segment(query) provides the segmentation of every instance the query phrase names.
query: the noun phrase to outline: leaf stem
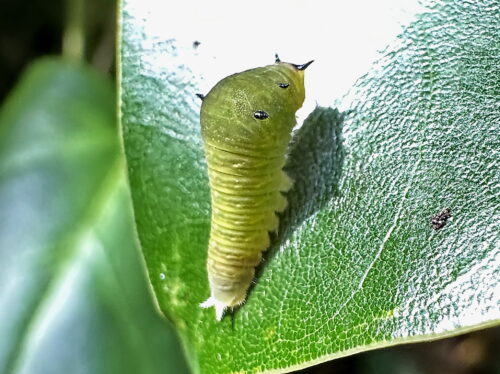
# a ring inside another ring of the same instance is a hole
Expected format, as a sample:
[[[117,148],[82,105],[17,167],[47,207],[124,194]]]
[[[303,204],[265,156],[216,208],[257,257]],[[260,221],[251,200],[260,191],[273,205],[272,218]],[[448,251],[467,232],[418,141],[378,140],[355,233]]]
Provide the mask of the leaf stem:
[[[62,41],[62,54],[64,58],[75,61],[82,61],[84,57],[85,35],[85,27],[84,0],[66,0],[66,23]]]

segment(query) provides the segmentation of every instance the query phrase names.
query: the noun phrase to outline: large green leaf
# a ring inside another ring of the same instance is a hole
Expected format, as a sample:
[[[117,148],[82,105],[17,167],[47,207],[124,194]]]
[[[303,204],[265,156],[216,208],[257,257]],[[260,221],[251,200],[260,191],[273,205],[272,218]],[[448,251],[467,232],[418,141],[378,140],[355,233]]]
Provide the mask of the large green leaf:
[[[294,137],[288,168],[296,183],[289,195],[290,207],[283,216],[281,231],[259,271],[246,303],[233,314],[216,323],[212,310],[202,310],[198,304],[209,296],[205,265],[209,226],[209,192],[199,128],[199,106],[195,100],[202,63],[185,42],[161,30],[167,26],[157,23],[158,16],[139,0],[124,0],[121,9],[121,106],[122,126],[137,227],[153,288],[161,310],[177,325],[195,373],[282,372],[360,351],[406,342],[432,339],[499,323],[499,180],[498,166],[499,82],[498,5],[494,1],[478,4],[447,0],[431,2],[404,31],[367,75],[363,76],[344,101],[350,109],[345,115],[324,107],[315,110]],[[433,228],[429,219],[448,208],[452,216],[442,228]],[[294,21],[285,11],[278,17],[293,25]],[[189,13],[174,15],[190,25]],[[264,12],[268,19],[278,18]]]
[[[186,372],[175,337],[155,313],[148,294],[135,243],[128,190],[125,183],[124,167],[117,137],[113,88],[111,83],[88,68],[53,59],[40,61],[30,68],[4,106],[0,115],[0,322],[0,373],[179,373]]]

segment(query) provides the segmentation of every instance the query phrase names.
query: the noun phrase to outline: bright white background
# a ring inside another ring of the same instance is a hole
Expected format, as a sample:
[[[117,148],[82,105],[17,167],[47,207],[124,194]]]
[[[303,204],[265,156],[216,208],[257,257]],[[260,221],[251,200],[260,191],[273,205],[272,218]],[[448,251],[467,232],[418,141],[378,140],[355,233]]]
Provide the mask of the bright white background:
[[[237,1],[224,0],[218,1],[178,1],[144,0],[134,12],[148,36],[154,35],[157,40],[177,39],[179,46],[186,46],[182,59],[200,79],[200,92],[207,93],[216,82],[228,75],[247,69],[274,63],[274,54],[278,53],[283,61],[301,63],[314,59],[314,63],[306,72],[306,101],[302,110],[298,112],[299,122],[317,105],[332,106],[344,95],[359,77],[366,73],[381,51],[396,40],[397,36],[421,8],[417,0],[343,1],[275,1],[271,0]],[[200,41],[198,48],[193,48],[193,41]]]

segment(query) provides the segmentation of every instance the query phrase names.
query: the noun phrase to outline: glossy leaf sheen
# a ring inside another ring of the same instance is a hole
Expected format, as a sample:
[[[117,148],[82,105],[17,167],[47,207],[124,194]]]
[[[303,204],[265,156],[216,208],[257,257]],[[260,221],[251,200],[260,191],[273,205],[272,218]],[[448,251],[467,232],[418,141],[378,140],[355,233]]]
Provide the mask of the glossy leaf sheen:
[[[113,373],[163,373],[168,364],[176,372],[186,372],[175,338],[152,308],[135,245],[128,192],[125,182],[122,157],[117,139],[114,96],[111,82],[84,66],[77,66],[54,59],[40,61],[31,67],[6,102],[0,114],[0,334],[0,372],[5,373]]]
[[[221,322],[216,322],[212,311],[203,310],[197,305],[209,295],[205,266],[209,227],[209,192],[201,142],[193,76],[176,53],[174,42],[149,41],[147,32],[141,29],[128,0],[122,8],[121,73],[123,132],[137,226],[152,285],[162,311],[175,323],[183,339],[193,370],[204,373],[258,372],[272,370],[282,372],[362,350],[449,335],[498,323],[499,232],[498,125],[498,3],[478,4],[449,1],[432,2],[367,75],[361,78],[349,97],[351,110],[345,117],[332,109],[318,108],[296,134],[288,169],[296,184],[288,195],[290,207],[283,217],[281,231],[261,269],[245,305]],[[433,230],[430,219],[445,208],[450,208],[452,217],[441,230]],[[152,57],[161,49],[167,56],[159,66]]]

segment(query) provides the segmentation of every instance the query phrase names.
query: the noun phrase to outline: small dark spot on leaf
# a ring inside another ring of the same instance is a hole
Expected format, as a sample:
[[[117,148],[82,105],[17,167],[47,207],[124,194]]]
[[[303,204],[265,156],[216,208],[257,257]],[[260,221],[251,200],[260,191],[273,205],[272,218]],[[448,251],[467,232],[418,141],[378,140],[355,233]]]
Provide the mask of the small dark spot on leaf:
[[[435,215],[431,218],[431,224],[434,230],[438,230],[444,227],[451,216],[451,213],[449,208],[445,208],[439,213]]]
[[[255,111],[253,115],[255,116],[253,117],[259,120],[263,120],[269,118],[269,114],[267,112],[259,110],[260,111]]]
[[[287,83],[280,83],[278,84],[280,88],[284,88],[285,89],[289,87],[289,84]]]
[[[196,40],[193,42],[193,48],[197,49],[196,48],[202,43],[200,41]]]

